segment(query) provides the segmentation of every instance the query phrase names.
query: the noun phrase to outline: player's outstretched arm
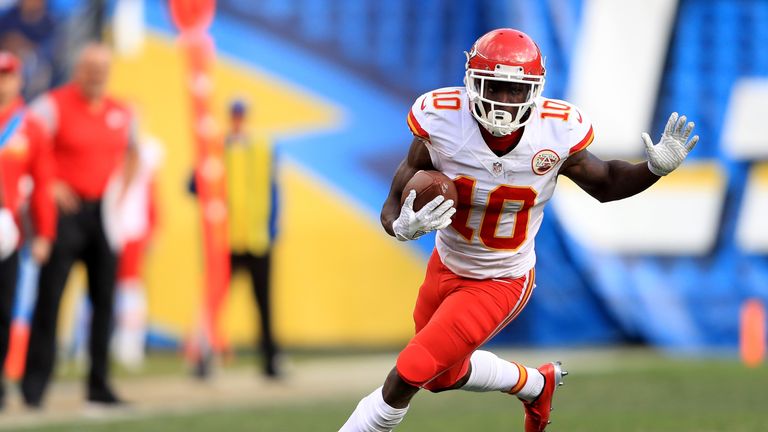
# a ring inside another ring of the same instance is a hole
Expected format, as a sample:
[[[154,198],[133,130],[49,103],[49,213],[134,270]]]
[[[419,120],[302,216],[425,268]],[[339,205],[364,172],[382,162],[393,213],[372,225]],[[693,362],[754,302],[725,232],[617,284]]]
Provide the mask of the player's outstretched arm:
[[[393,178],[390,190],[382,209],[380,217],[381,223],[388,234],[395,236],[393,228],[393,224],[400,214],[401,206],[400,198],[407,183],[414,174],[420,170],[434,170],[428,150],[423,140],[416,137],[412,142],[407,156],[399,165]]]
[[[641,135],[645,143],[648,161],[635,164],[620,160],[604,161],[585,150],[570,156],[564,163],[559,173],[571,179],[580,187],[592,196],[602,202],[617,200],[629,197],[643,191],[659,180],[660,176],[668,174],[680,165],[699,140],[698,135],[689,139],[694,127],[693,121],[686,124],[686,117],[672,113],[659,142],[655,146],[646,132]]]

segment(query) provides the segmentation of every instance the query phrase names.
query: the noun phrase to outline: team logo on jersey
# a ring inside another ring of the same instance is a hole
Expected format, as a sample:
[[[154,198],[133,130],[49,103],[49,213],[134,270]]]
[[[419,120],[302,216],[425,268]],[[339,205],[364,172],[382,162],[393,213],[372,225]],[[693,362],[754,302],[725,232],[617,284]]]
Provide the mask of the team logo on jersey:
[[[498,175],[502,174],[503,168],[502,163],[498,161],[497,161],[493,163],[492,168],[494,174],[497,175]]]
[[[559,156],[553,150],[545,149],[540,151],[535,154],[532,160],[532,169],[535,174],[539,175],[543,175],[552,169],[560,160]]]

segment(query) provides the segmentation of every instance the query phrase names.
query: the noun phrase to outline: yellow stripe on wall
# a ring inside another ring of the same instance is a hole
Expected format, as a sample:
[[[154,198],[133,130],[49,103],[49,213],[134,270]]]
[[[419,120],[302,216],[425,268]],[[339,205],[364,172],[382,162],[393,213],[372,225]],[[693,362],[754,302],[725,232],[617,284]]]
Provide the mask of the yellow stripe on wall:
[[[378,221],[378,216],[362,212],[335,191],[297,165],[287,164],[280,178],[286,192],[283,202],[284,218],[276,254],[277,266],[275,295],[280,334],[287,343],[302,345],[347,344],[366,345],[401,343],[413,334],[412,308],[426,268],[426,261],[409,247],[386,234]]]
[[[717,189],[722,188],[726,180],[723,170],[720,166],[717,161],[712,160],[710,161],[686,161],[677,169],[661,180],[655,187],[671,187],[691,189]]]
[[[763,188],[768,188],[768,162],[762,162],[754,165],[751,170],[750,175],[755,183]]]
[[[724,186],[726,179],[723,170],[720,166],[717,161],[710,160],[708,161],[685,161],[681,166],[652,186],[653,190],[676,189],[700,190],[703,189],[709,190],[720,189]],[[560,178],[558,184],[558,188],[578,189],[578,186],[567,178]]]

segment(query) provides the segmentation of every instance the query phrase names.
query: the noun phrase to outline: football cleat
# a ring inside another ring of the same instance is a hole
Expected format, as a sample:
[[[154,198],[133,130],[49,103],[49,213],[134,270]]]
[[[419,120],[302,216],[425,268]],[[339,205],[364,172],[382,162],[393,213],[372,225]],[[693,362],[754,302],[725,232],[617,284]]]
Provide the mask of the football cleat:
[[[551,422],[549,419],[551,410],[553,410],[552,403],[553,396],[556,388],[563,385],[563,377],[569,374],[563,370],[560,361],[552,363],[546,363],[538,368],[539,372],[544,376],[545,382],[541,394],[534,400],[530,402],[523,401],[525,412],[525,432],[543,432]]]

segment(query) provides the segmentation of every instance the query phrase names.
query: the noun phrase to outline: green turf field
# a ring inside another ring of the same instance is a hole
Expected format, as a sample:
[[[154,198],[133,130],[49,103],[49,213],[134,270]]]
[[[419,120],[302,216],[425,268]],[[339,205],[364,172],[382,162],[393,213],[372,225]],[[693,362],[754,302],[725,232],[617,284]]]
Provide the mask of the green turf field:
[[[698,432],[720,431],[735,432],[768,432],[768,397],[764,391],[768,380],[768,368],[747,369],[733,360],[693,360],[667,359],[653,355],[634,358],[620,366],[612,365],[609,371],[571,369],[565,385],[556,394],[551,432],[576,432],[618,431],[627,432],[649,432],[653,431]],[[204,431],[228,432],[249,431],[336,431],[357,403],[357,399],[347,396],[341,399],[311,400],[288,405],[265,406],[169,415],[162,415],[112,422],[101,420],[48,425],[44,427],[23,429],[30,431],[99,431],[110,432],[133,431],[193,432]],[[425,393],[417,395],[407,417],[397,431],[441,432],[456,431],[522,431],[522,406],[513,398],[498,393],[482,394],[455,391],[436,395]]]

